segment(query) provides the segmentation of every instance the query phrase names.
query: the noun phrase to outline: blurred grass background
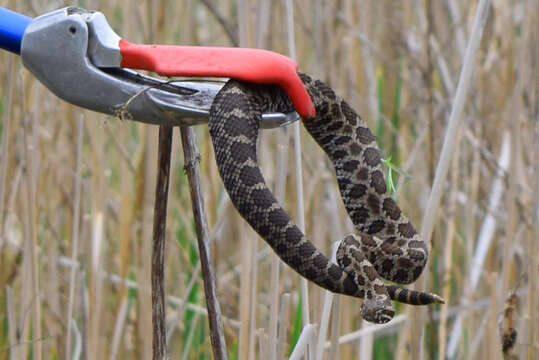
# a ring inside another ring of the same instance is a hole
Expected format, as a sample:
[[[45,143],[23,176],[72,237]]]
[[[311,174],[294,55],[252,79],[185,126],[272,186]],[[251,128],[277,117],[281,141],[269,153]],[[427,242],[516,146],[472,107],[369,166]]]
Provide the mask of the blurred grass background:
[[[16,55],[0,52],[0,72],[0,359],[65,359],[68,332],[73,356],[83,359],[150,359],[152,346],[150,280],[151,235],[157,151],[157,127],[112,118],[68,105],[53,95],[25,70]],[[448,305],[428,307],[423,358],[443,360],[448,352],[458,359],[537,359],[539,352],[537,301],[539,162],[537,80],[537,40],[539,5],[535,0],[493,0],[476,63],[470,92],[459,137],[432,240],[429,267],[425,272],[428,290],[442,294]],[[301,70],[326,82],[360,112],[376,135],[384,157],[389,161],[398,202],[419,230],[436,167],[476,4],[449,0],[402,1],[296,0],[294,4],[295,53]],[[200,45],[261,47],[289,54],[285,1],[264,0],[100,1],[0,1],[0,5],[33,17],[71,4],[103,12],[117,33],[133,42]],[[269,273],[272,254],[230,205],[217,172],[206,126],[196,128],[201,149],[203,185],[227,344],[230,359],[264,359],[273,340],[268,335],[271,302]],[[170,359],[210,359],[211,351],[192,213],[177,134],[174,139],[166,250],[167,334]],[[396,304],[401,316],[384,327],[370,328],[360,321],[358,299],[343,297],[334,300],[329,338],[342,340],[323,355],[329,359],[410,359],[410,316],[416,309]],[[306,234],[329,255],[332,243],[353,230],[341,203],[329,160],[302,130],[303,182]],[[289,355],[303,328],[298,275],[282,265],[278,293],[282,300],[278,354]],[[260,143],[261,166],[270,186],[275,186],[282,171],[275,150],[295,143],[279,130],[264,131]],[[293,217],[297,217],[294,159],[290,151],[283,202]],[[309,284],[309,311],[311,324],[320,324],[325,293]],[[516,341],[502,354],[502,335],[516,331]],[[486,245],[484,262],[479,262],[478,244]],[[463,320],[461,331],[451,333],[458,316]],[[70,259],[76,241],[76,264]],[[475,271],[477,286],[470,279]],[[255,245],[246,251],[246,242]]]

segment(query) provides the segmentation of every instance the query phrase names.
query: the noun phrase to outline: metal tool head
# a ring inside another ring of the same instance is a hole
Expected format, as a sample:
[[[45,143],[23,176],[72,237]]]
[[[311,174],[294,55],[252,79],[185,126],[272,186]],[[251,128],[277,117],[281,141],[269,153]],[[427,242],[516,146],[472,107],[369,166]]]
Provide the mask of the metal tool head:
[[[120,38],[108,24],[103,14],[74,7],[68,7],[35,18],[27,28],[22,39],[21,54],[23,64],[46,86],[59,97],[73,104],[107,114],[124,116],[132,120],[161,125],[186,126],[207,123],[211,105],[216,94],[224,86],[224,81],[167,81],[143,75],[120,67],[121,57],[118,44]],[[261,127],[272,128],[287,125],[300,117],[294,112],[289,114],[275,113],[263,115]]]

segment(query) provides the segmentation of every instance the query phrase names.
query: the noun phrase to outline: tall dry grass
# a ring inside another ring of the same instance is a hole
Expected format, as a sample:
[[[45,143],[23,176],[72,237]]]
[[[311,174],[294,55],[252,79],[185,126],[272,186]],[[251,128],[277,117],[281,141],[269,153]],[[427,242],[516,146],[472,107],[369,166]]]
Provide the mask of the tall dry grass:
[[[236,213],[224,191],[214,163],[212,146],[205,126],[194,128],[200,145],[202,183],[215,273],[229,359],[282,358],[341,359],[536,359],[539,355],[539,325],[537,287],[539,248],[539,122],[537,92],[539,2],[532,0],[492,0],[477,51],[470,60],[469,89],[462,100],[458,126],[447,131],[458,96],[461,72],[479,2],[428,0],[412,2],[332,0],[114,1],[84,3],[85,7],[102,11],[116,31],[130,41],[174,44],[259,46],[296,57],[301,69],[325,81],[357,108],[377,136],[396,188],[395,196],[418,230],[430,237],[431,256],[419,286],[443,295],[448,304],[422,309],[397,304],[398,314],[392,322],[377,327],[360,321],[358,299],[337,296],[305,283],[279,260]],[[0,317],[0,359],[69,359],[149,359],[152,343],[150,279],[151,235],[157,160],[157,127],[118,120],[68,105],[49,92],[23,67],[16,56],[4,52],[0,54]],[[263,131],[259,155],[265,176],[291,214],[315,244],[331,256],[334,242],[354,230],[342,206],[328,159],[301,128]],[[174,136],[166,240],[167,341],[170,359],[206,359],[212,356],[194,222],[179,136]],[[3,0],[0,5],[35,17],[64,5],[54,1],[22,2]],[[447,174],[435,181],[441,158],[445,156]],[[443,143],[454,140],[454,149],[442,157]]]

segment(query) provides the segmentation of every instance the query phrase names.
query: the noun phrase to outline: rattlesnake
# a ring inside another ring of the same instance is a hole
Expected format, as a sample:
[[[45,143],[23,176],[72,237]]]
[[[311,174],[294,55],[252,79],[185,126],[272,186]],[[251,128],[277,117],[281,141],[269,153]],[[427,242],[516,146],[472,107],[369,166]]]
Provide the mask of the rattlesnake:
[[[385,285],[381,278],[403,284],[411,283],[420,275],[426,263],[428,254],[425,243],[388,193],[382,170],[379,151],[374,137],[360,116],[327,85],[304,74],[299,74],[315,106],[317,116],[303,120],[304,126],[333,162],[340,190],[346,209],[359,233],[344,237],[337,252],[337,265],[331,262],[309,242],[272,195],[265,182],[257,162],[256,144],[262,112],[292,112],[293,106],[287,95],[277,86],[246,83],[230,80],[215,97],[210,111],[209,128],[221,177],[233,203],[242,216],[274,250],[282,260],[304,277],[330,291],[365,299],[360,309],[361,316],[369,322],[385,323],[395,315],[390,300],[416,305],[444,302],[438,295]]]

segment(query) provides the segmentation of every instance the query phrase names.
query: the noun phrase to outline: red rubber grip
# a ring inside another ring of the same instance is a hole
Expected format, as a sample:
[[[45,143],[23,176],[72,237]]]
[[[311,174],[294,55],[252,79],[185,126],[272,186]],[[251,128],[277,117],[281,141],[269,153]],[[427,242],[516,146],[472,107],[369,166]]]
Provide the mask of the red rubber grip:
[[[316,113],[311,99],[297,73],[297,64],[294,60],[274,52],[260,49],[215,47],[152,45],[144,45],[132,44],[122,38],[119,43],[122,58],[121,67],[152,71],[164,76],[195,76],[228,77],[248,82],[280,85],[289,96],[298,114],[304,118],[314,117]]]

